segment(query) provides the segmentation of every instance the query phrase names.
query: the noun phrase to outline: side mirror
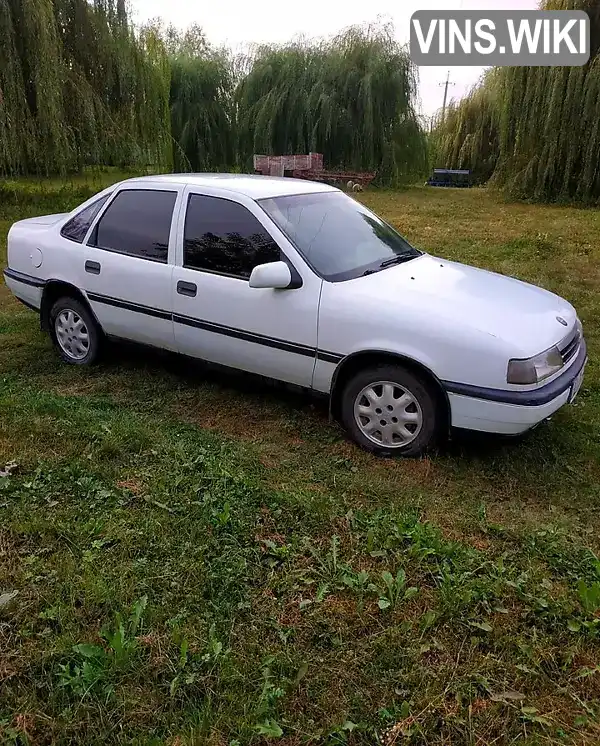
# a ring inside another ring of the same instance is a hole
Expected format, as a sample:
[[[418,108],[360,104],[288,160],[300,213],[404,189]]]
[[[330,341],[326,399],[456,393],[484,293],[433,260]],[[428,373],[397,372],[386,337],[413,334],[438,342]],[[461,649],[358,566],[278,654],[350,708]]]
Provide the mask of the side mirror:
[[[277,261],[256,266],[252,271],[249,280],[250,287],[255,288],[286,289],[292,284],[292,275],[289,267],[284,261]]]

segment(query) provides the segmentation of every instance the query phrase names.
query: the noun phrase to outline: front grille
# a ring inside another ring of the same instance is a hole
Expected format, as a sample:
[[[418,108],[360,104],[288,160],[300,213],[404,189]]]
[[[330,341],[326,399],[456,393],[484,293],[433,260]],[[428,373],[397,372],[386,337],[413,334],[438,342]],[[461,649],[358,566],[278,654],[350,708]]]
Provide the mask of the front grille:
[[[559,349],[563,359],[564,364],[570,361],[577,353],[579,349],[581,341],[581,332],[577,327],[575,331],[562,341],[559,346]]]

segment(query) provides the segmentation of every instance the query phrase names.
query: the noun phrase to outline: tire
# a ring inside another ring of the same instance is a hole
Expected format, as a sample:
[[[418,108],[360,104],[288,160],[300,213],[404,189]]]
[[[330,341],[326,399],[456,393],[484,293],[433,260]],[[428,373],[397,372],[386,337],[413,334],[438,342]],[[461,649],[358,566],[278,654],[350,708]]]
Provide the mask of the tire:
[[[383,457],[404,456],[412,457],[421,455],[435,444],[443,418],[439,399],[431,389],[431,385],[416,374],[401,366],[391,365],[381,365],[361,371],[349,380],[342,394],[341,417],[343,424],[354,441],[366,450]]]
[[[91,365],[97,360],[100,353],[102,334],[100,328],[88,307],[76,298],[66,296],[58,299],[53,305],[50,311],[50,331],[52,340],[62,359],[66,362],[73,365]]]

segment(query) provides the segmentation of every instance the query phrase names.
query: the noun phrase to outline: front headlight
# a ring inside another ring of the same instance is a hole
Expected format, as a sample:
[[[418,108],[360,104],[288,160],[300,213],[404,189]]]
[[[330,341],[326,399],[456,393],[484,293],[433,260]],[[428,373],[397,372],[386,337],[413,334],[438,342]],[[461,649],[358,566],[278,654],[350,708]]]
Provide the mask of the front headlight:
[[[555,346],[538,355],[528,359],[513,359],[508,362],[507,382],[513,384],[530,384],[537,383],[552,375],[560,370],[564,364],[561,353],[558,348]]]

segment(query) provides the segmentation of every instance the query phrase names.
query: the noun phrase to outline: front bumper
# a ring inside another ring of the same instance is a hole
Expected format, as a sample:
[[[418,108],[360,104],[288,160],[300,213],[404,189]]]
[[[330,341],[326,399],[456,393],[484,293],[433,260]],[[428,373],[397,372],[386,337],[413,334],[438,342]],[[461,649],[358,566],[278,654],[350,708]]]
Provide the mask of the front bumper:
[[[586,341],[582,338],[580,349],[574,361],[564,372],[551,382],[532,390],[523,391],[490,389],[460,384],[446,384],[451,411],[451,421],[453,427],[493,433],[511,434],[515,435],[527,431],[549,417],[573,398],[580,386],[587,358]]]

